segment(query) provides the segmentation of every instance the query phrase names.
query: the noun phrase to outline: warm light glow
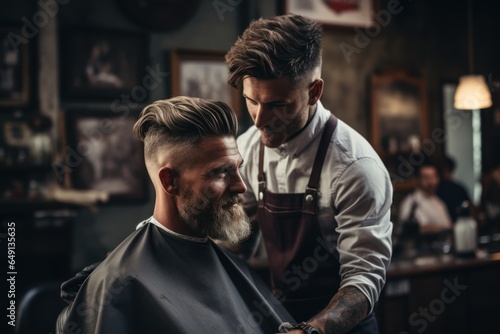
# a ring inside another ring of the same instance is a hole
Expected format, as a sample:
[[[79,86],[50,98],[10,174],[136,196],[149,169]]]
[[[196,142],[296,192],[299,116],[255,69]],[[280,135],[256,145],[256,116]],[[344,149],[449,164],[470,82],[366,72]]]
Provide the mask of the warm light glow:
[[[492,107],[492,98],[488,87],[483,76],[479,75],[466,75],[459,78],[459,84],[455,93],[454,106],[456,109],[469,110],[476,110]]]

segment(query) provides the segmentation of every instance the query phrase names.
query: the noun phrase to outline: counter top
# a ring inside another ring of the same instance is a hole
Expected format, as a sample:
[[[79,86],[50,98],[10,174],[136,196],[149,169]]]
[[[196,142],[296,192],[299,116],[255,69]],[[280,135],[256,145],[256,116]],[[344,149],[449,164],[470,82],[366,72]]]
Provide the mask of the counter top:
[[[432,272],[442,271],[446,271],[476,267],[481,266],[496,265],[500,265],[500,253],[494,253],[490,254],[483,250],[477,250],[475,258],[463,258],[457,257],[451,254],[433,255],[417,257],[412,259],[393,259],[387,273],[387,279],[419,275],[421,275]]]

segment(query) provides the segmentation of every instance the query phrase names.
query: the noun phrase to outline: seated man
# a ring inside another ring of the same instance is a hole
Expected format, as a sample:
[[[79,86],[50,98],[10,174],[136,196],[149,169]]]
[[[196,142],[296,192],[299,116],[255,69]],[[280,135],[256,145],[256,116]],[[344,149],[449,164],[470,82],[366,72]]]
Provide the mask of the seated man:
[[[249,223],[241,205],[241,193],[247,191],[238,171],[243,162],[236,143],[237,120],[227,105],[221,102],[185,97],[177,97],[167,100],[158,101],[144,109],[133,130],[144,143],[145,163],[156,192],[156,200],[153,215],[113,251],[88,277],[80,287],[75,299],[61,315],[58,324],[58,333],[276,333],[281,322],[292,320],[245,264],[216,245],[209,238],[218,239],[235,244],[249,235]]]
[[[452,223],[446,207],[442,200],[436,194],[436,190],[439,183],[439,175],[437,166],[430,162],[426,161],[417,169],[418,187],[415,191],[407,196],[401,204],[399,214],[399,221],[404,222],[411,220],[415,220],[419,225],[419,229],[421,233],[427,233],[440,232],[446,230],[451,229]]]

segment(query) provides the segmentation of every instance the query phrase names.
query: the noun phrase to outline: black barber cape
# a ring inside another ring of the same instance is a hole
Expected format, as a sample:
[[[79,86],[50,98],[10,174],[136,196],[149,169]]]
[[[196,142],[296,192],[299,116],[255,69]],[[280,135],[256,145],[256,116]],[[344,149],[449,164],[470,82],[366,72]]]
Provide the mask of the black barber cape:
[[[243,261],[227,252],[211,241],[203,242],[189,241],[168,233],[151,223],[147,223],[124,240],[92,273],[82,285],[73,303],[61,314],[59,322],[64,324],[64,330],[58,329],[59,333],[71,334],[134,333],[187,333],[191,334],[214,333],[276,333],[281,322],[293,320],[265,286]]]

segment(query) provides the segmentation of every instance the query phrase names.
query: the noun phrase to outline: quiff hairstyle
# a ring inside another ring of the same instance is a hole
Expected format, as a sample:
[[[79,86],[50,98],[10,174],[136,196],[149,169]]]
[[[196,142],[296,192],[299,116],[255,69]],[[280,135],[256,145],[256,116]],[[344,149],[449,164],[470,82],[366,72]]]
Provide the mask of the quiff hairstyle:
[[[228,83],[236,89],[245,77],[253,77],[260,80],[276,79],[286,77],[291,79],[292,83],[298,83],[304,76],[317,67],[321,66],[322,38],[322,26],[316,22],[299,15],[284,15],[266,19],[254,20],[225,56],[226,62],[229,68],[229,74]]]
[[[238,125],[235,115],[227,104],[223,102],[191,97],[180,96],[169,99],[156,101],[143,109],[133,128],[134,134],[144,142],[144,151],[146,164],[157,157],[160,150],[196,145],[205,138],[217,136],[226,136],[237,137]]]

